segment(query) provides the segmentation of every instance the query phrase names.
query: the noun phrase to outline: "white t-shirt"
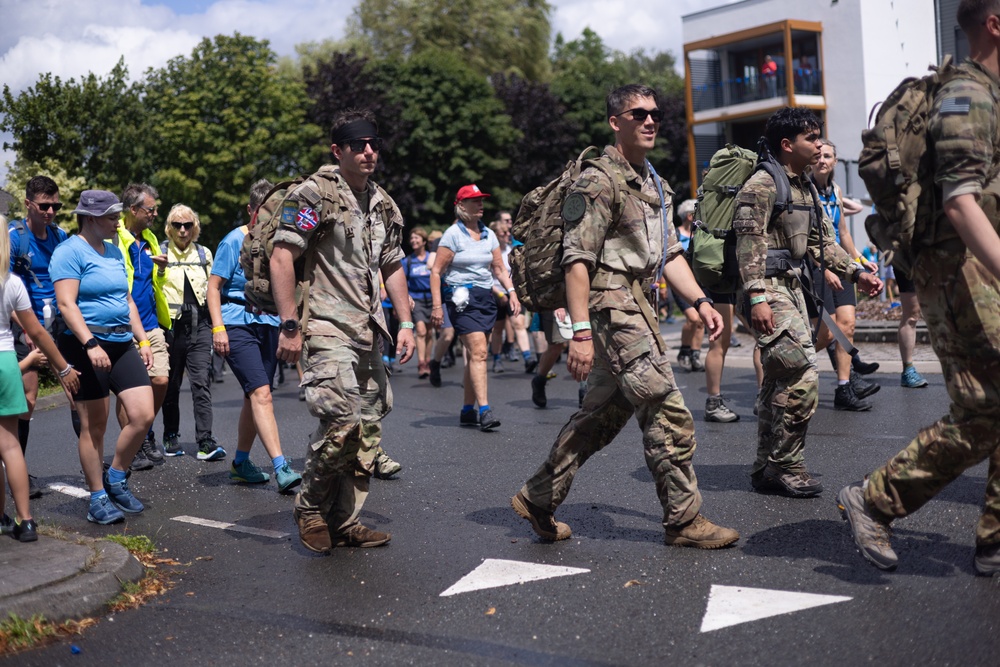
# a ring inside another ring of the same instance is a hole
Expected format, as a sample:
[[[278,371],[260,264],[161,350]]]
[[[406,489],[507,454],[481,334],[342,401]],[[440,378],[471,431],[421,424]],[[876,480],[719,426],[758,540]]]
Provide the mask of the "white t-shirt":
[[[19,277],[9,274],[5,283],[0,289],[0,306],[2,310],[0,314],[0,351],[14,351],[14,342],[9,323],[12,311],[32,310],[31,302],[23,283]]]

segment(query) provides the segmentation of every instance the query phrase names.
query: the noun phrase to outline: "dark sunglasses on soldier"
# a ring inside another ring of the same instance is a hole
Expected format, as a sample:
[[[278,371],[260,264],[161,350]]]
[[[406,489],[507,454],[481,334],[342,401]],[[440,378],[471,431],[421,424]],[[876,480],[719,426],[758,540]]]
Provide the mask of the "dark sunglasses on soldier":
[[[44,212],[48,212],[50,210],[57,212],[62,208],[63,204],[59,203],[41,203],[32,201],[38,209]]]
[[[622,115],[629,112],[632,116],[632,119],[637,122],[645,122],[647,117],[651,117],[654,123],[658,123],[662,121],[664,115],[662,110],[658,109],[649,110],[641,108],[636,108],[624,111],[616,115]]]
[[[178,230],[185,229],[183,230],[188,230],[194,227],[195,222],[171,222],[172,227]]]
[[[361,139],[349,140],[345,142],[350,151],[356,153],[363,153],[365,149],[366,145],[370,145],[374,153],[375,152],[379,152],[382,147],[382,139],[379,137],[375,137],[370,139]]]

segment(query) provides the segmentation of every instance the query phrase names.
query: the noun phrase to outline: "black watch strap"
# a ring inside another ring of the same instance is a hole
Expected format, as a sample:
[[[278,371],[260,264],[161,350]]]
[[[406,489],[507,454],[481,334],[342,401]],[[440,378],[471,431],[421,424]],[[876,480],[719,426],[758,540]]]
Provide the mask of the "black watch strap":
[[[697,299],[692,303],[693,307],[697,310],[702,303],[707,303],[710,305],[714,305],[714,301],[710,298],[706,296]]]
[[[99,344],[97,339],[95,337],[91,337],[84,345],[85,349],[92,349],[98,347]]]

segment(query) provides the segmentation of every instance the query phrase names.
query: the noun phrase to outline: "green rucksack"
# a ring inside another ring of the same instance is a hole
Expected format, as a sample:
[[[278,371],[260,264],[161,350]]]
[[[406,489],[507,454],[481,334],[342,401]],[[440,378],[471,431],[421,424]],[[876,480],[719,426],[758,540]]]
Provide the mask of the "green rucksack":
[[[746,181],[759,169],[767,171],[774,180],[777,192],[772,217],[791,207],[791,187],[783,168],[774,161],[760,159],[758,152],[731,144],[713,154],[709,164],[709,169],[698,191],[694,227],[688,249],[688,259],[695,277],[702,287],[716,293],[733,293],[740,286],[739,269],[736,256],[736,237],[732,227],[737,195]]]
[[[962,70],[954,66],[949,54],[939,67],[930,66],[931,74],[920,78],[908,78],[901,82],[879,108],[874,125],[862,132],[863,149],[860,155],[858,169],[872,199],[876,211],[867,217],[865,225],[869,237],[877,247],[886,254],[886,261],[909,274],[916,258],[915,245],[930,237],[937,213],[936,208],[932,152],[928,150],[927,131],[935,96],[943,85],[958,77],[974,78],[993,92],[995,102],[1000,102],[1000,96],[994,83],[974,69]],[[988,181],[997,174],[990,174]]]

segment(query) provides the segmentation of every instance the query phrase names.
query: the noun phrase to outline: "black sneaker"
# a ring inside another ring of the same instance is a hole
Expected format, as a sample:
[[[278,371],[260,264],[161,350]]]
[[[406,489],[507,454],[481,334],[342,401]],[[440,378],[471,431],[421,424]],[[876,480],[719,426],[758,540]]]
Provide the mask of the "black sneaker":
[[[531,397],[534,404],[540,408],[545,408],[547,404],[546,388],[547,378],[540,375],[536,375],[531,379],[532,395]]]
[[[534,373],[538,365],[538,359],[533,355],[524,361],[525,367],[525,373],[530,374]]]
[[[852,369],[863,375],[868,375],[874,373],[879,369],[880,365],[878,362],[863,362],[858,355],[852,356]]]
[[[145,455],[148,460],[155,464],[163,463],[164,459],[164,452],[160,449],[154,434],[148,434],[142,443],[141,450]]]
[[[148,458],[141,447],[136,453],[134,458],[129,467],[131,471],[144,471],[152,469],[154,467],[154,463]]]
[[[29,474],[29,499],[35,499],[39,498],[43,495],[43,491],[42,486],[38,485],[37,480],[35,476]]]
[[[179,442],[179,434],[175,433],[164,435],[164,450],[165,456],[171,457],[184,456],[184,451]]]
[[[479,412],[474,408],[461,411],[460,416],[460,426],[470,426],[474,427],[479,426]]]
[[[226,451],[219,445],[213,436],[209,435],[200,440],[198,444],[199,448],[197,455],[198,460],[203,461],[215,461],[225,459],[226,455]]]
[[[38,537],[37,530],[37,523],[32,519],[28,519],[21,522],[15,521],[12,531],[12,537],[22,542],[32,542],[37,541]]]
[[[488,432],[500,426],[501,422],[496,418],[491,409],[489,408],[479,414],[480,425],[480,430],[484,432]]]
[[[849,383],[844,385],[838,385],[836,389],[834,404],[835,410],[856,411],[867,411],[872,409],[872,403],[863,399],[856,394],[853,385]]]
[[[442,366],[440,362],[432,360],[430,362],[430,377],[429,375],[430,384],[435,387],[440,387],[442,383],[440,371]]]

